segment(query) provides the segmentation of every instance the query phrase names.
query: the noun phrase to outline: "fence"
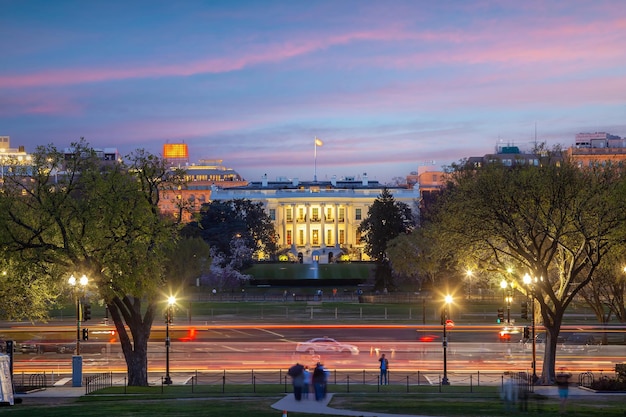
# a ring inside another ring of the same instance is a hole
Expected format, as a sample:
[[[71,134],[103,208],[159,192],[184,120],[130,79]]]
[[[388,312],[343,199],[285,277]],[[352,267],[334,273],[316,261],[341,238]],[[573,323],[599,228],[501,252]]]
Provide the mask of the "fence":
[[[442,374],[418,371],[413,372],[389,371],[388,376],[389,385],[381,385],[379,370],[365,369],[363,370],[331,370],[328,383],[335,392],[379,392],[383,391],[406,392],[431,391],[451,391],[473,393],[478,387],[489,386],[502,387],[507,378],[512,378],[521,393],[534,393],[534,386],[531,375],[526,371],[504,371],[448,372],[447,376],[452,385],[442,385]],[[191,393],[209,393],[216,394],[239,393],[284,393],[291,392],[291,379],[283,369],[277,370],[222,371],[197,371],[189,373],[173,373],[174,386],[187,386]],[[14,377],[15,392],[24,392],[35,389],[43,389],[72,378],[52,373],[44,374],[21,374]],[[123,393],[132,393],[132,390],[126,390],[127,379],[126,374],[106,373],[84,375],[85,394],[89,394],[100,389],[117,386],[124,387]],[[581,386],[587,386],[596,378],[591,372],[583,372],[573,379]],[[161,391],[166,391],[162,376],[151,375],[152,385],[158,385],[160,379]],[[607,378],[602,373],[598,378]]]

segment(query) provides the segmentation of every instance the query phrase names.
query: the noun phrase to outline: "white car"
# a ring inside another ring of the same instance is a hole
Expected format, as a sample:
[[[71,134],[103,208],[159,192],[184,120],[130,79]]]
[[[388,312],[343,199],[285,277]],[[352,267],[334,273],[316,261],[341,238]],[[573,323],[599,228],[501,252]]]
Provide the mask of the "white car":
[[[338,353],[355,355],[359,355],[359,350],[356,346],[339,342],[334,339],[326,337],[319,338],[315,338],[305,342],[298,343],[296,347],[296,352],[313,354],[328,353]]]

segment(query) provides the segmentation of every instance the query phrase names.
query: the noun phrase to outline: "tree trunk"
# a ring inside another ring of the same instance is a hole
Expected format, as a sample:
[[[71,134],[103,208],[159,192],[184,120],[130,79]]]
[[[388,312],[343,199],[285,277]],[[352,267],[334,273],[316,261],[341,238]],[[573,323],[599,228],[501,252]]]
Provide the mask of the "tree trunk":
[[[153,303],[149,303],[145,314],[142,318],[141,311],[141,300],[136,298],[127,296],[122,299],[116,298],[107,304],[116,328],[127,365],[128,382],[128,386],[148,386],[148,363],[147,359],[148,347],[148,341],[154,316],[155,307]],[[128,332],[129,330],[132,335],[132,341]]]

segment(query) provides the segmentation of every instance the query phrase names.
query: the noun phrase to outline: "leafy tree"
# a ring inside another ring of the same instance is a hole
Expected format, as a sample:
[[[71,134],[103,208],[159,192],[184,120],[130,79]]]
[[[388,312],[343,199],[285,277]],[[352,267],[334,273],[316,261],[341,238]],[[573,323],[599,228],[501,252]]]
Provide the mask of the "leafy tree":
[[[224,201],[213,201],[203,205],[198,217],[197,221],[190,223],[184,230],[185,235],[196,235],[202,237],[212,249],[222,254],[228,259],[234,256],[232,248],[233,239],[237,239],[239,246],[243,245],[251,249],[250,255],[262,253],[274,255],[277,249],[275,230],[271,219],[264,209],[263,204],[259,202],[255,203],[246,199],[236,199]],[[247,259],[239,259],[238,269],[244,269],[251,264],[252,256]]]
[[[374,260],[380,262],[387,260],[387,246],[388,242],[401,234],[406,233],[411,230],[413,223],[410,207],[404,203],[396,201],[388,188],[383,188],[380,194],[368,209],[368,215],[361,223],[357,231],[363,235],[362,239],[365,243],[365,252]]]
[[[367,217],[362,221],[358,229],[358,233],[362,234],[365,245],[365,253],[378,263],[376,275],[376,287],[383,288],[391,287],[391,269],[388,265],[387,246],[388,242],[400,235],[409,232],[414,224],[411,209],[407,204],[396,201],[389,189],[385,187],[369,208]]]
[[[195,280],[206,274],[210,267],[211,261],[210,248],[204,240],[198,237],[183,237],[176,242],[176,246],[171,247],[167,257],[169,260],[166,274],[170,287],[177,288],[183,288],[195,285]]]
[[[460,169],[452,174],[452,182],[444,192],[432,223],[428,225],[429,236],[440,248],[442,257],[454,260],[459,270],[463,270],[465,265],[476,265],[478,269],[490,273],[498,273],[503,277],[515,281],[516,287],[532,297],[539,307],[540,314],[547,333],[542,374],[544,381],[553,381],[555,376],[556,343],[565,310],[577,294],[589,284],[606,255],[620,240],[619,226],[626,220],[626,198],[624,177],[618,168],[610,166],[580,169],[572,163],[565,161],[558,164],[509,168],[494,164],[489,164],[479,169]],[[531,278],[531,284],[525,284],[523,279],[526,274]]]
[[[624,247],[619,247],[607,255],[602,263],[595,271],[594,276],[589,285],[580,290],[580,294],[592,309],[597,318],[600,323],[605,324],[609,322],[613,316],[622,323],[626,322],[626,309],[624,296],[626,293],[626,271],[622,263],[624,256]]]
[[[68,275],[87,275],[90,280],[90,292],[98,294],[106,303],[116,328],[127,364],[129,385],[147,385],[147,348],[151,327],[158,309],[159,291],[164,281],[164,267],[166,248],[176,240],[174,225],[163,220],[158,209],[159,187],[164,180],[167,171],[161,159],[139,150],[127,157],[127,163],[102,164],[85,140],[72,144],[73,152],[68,159],[53,146],[39,147],[33,155],[32,166],[14,168],[11,175],[5,176],[0,197],[0,222],[2,243],[8,252],[20,255],[22,262],[31,264],[60,285],[66,284]]]

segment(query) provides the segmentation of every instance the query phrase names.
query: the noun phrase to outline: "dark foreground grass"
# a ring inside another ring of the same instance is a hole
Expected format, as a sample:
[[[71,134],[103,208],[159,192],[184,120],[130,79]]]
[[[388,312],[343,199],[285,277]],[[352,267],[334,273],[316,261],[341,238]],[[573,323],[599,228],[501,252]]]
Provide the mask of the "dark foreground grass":
[[[227,394],[192,393],[182,387],[170,387],[162,393],[160,387],[128,388],[124,395],[119,386],[77,399],[30,399],[26,397],[23,404],[0,408],[0,415],[65,417],[84,416],[104,417],[133,416],[176,416],[207,415],[225,417],[274,417],[282,415],[281,411],[272,409],[271,405],[283,398],[284,394],[276,393],[251,394],[249,385],[247,392]],[[560,416],[558,400],[531,394],[526,413],[516,410],[506,415],[496,387],[482,387],[471,393],[460,390],[449,390],[441,393],[431,389],[407,394],[394,389],[383,392],[366,392],[336,393],[330,405],[332,408],[397,414],[462,417],[532,416],[553,417]],[[626,416],[625,396],[621,395],[599,395],[581,398],[571,398],[568,403],[568,416],[587,416],[620,417]],[[322,414],[290,413],[289,417],[318,417]]]

